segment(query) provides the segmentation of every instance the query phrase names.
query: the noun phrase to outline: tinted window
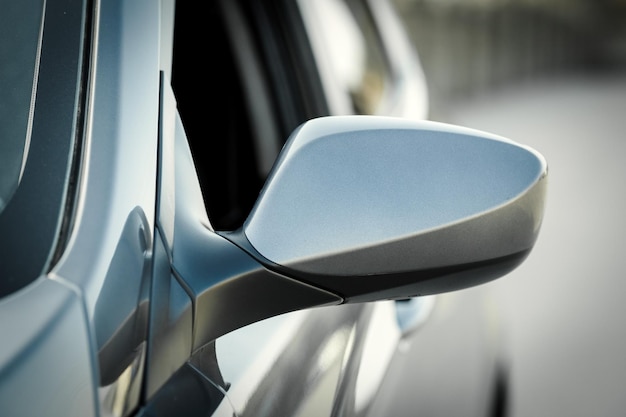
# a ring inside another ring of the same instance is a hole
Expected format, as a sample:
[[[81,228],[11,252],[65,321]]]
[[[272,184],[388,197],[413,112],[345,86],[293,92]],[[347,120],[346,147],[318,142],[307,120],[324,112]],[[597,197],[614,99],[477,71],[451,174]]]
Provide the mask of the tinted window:
[[[244,87],[241,82],[222,13],[215,1],[206,6],[203,13],[199,13],[194,2],[181,1],[176,3],[176,14],[172,71],[172,87],[175,94],[181,119],[184,126],[196,167],[210,221],[216,230],[232,230],[240,226],[250,210],[263,183],[263,178],[259,177],[245,98]],[[197,50],[187,45],[201,43],[210,49],[212,62],[209,73],[206,66],[198,64]]]

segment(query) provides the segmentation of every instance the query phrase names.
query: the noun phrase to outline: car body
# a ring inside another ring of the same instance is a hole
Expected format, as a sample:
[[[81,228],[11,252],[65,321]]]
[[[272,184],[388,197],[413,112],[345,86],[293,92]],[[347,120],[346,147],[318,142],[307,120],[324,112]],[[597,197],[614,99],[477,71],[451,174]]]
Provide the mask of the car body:
[[[542,157],[532,150],[486,133],[419,120],[427,118],[427,91],[418,60],[389,5],[383,1],[215,1],[199,6],[191,1],[35,0],[3,6],[3,67],[1,87],[9,92],[2,108],[3,176],[0,215],[0,414],[61,416],[270,415],[275,416],[376,415],[386,403],[383,388],[402,383],[402,374],[388,372],[402,340],[418,339],[439,306],[434,295],[479,284],[508,272],[528,255],[540,228],[547,170]],[[464,335],[464,346],[476,346],[470,384],[457,387],[476,406],[463,415],[489,415],[500,375],[498,354],[479,330]],[[446,317],[429,332],[431,342],[451,332]],[[463,194],[463,187],[491,188],[484,198]],[[354,64],[370,62],[368,45],[375,45],[372,70]],[[475,317],[458,309],[453,317]],[[415,394],[433,398],[429,388]],[[463,378],[441,372],[444,378]],[[342,65],[340,56],[352,54]]]

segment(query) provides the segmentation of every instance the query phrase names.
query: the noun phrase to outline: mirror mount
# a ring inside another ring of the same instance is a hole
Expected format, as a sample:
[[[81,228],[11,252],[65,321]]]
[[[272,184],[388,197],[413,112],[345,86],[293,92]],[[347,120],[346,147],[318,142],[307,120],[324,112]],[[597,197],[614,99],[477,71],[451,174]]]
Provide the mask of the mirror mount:
[[[334,294],[282,275],[266,268],[239,247],[215,232],[212,228],[207,216],[193,160],[180,119],[177,119],[174,141],[175,167],[175,219],[170,237],[166,240],[171,247],[169,253],[173,279],[177,279],[192,301],[193,330],[191,336],[191,353],[228,332],[263,319],[296,310],[320,306],[340,304],[343,300]],[[162,199],[159,204],[167,202]]]
[[[192,351],[195,351],[216,338],[233,330],[266,318],[297,310],[315,307],[340,304],[344,301],[334,294],[266,268],[233,243],[211,231],[196,227],[193,232],[189,228],[178,248],[183,254],[176,258],[174,266],[176,274],[183,278],[194,301],[194,326]]]

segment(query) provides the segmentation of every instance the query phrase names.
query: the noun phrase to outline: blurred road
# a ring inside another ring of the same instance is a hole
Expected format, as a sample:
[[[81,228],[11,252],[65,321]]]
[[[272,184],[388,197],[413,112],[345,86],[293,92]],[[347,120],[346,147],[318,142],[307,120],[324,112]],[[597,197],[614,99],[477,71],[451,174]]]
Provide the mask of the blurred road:
[[[546,215],[536,247],[524,264],[508,276],[486,285],[486,289],[495,295],[501,315],[507,324],[507,342],[511,351],[513,378],[513,417],[598,416],[626,416],[626,73],[619,75],[573,76],[536,82],[454,103],[440,120],[492,132],[532,146],[544,154],[549,164],[549,183]]]

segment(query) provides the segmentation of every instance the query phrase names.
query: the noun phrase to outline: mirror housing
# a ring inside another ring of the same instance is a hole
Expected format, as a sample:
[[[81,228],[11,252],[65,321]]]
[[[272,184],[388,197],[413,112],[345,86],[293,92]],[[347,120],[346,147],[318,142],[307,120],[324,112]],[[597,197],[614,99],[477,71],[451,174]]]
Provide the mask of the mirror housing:
[[[547,170],[545,159],[534,150],[497,136],[474,130],[433,122],[374,116],[341,116],[313,119],[301,126],[293,133],[279,157],[251,213],[240,232],[227,236],[269,269],[337,294],[348,303],[434,294],[473,286],[506,274],[523,261],[535,243],[543,217]]]
[[[192,309],[191,353],[224,334],[251,323],[286,312],[318,306],[409,297],[458,290],[499,277],[516,267],[528,254],[537,238],[543,215],[547,170],[545,159],[532,149],[490,134],[443,124],[373,116],[343,116],[314,119],[300,126],[287,141],[251,213],[240,231],[214,232],[207,217],[193,161],[181,122],[177,117],[173,136],[164,135],[161,150],[161,172],[176,171],[173,185],[161,174],[158,229],[170,259],[173,276],[192,300],[183,307]],[[174,159],[167,158],[166,149],[173,149]],[[166,322],[164,333],[175,334]],[[173,225],[166,221],[173,212]]]

